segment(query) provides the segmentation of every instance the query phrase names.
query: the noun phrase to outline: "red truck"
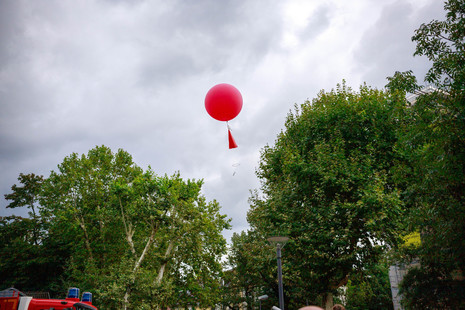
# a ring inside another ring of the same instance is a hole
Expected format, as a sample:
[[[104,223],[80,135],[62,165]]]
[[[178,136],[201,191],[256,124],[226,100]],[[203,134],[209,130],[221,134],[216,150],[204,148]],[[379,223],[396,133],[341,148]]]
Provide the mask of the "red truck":
[[[29,296],[14,288],[10,288],[0,292],[0,310],[96,310],[98,309],[92,305],[92,294],[88,292],[83,292],[81,300],[79,298],[79,288],[69,288],[68,295],[65,299],[40,299]]]

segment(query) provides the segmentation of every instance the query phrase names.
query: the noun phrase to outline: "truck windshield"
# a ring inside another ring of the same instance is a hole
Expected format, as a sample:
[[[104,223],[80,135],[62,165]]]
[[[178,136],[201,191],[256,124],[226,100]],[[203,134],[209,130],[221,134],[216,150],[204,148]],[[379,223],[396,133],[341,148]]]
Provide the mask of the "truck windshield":
[[[82,303],[75,303],[73,306],[74,309],[77,310],[96,310],[96,308],[92,306]]]

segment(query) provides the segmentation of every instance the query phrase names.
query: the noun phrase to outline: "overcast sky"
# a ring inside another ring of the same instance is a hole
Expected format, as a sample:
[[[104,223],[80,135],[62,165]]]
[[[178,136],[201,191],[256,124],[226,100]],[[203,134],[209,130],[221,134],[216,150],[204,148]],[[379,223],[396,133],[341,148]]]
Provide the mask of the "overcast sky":
[[[158,175],[180,173],[183,178],[205,179],[203,191],[208,200],[219,200],[223,212],[232,219],[233,229],[224,234],[228,241],[232,234],[249,228],[246,220],[250,190],[260,188],[255,173],[261,149],[267,144],[272,145],[283,126],[287,114],[293,107],[315,97],[321,89],[330,90],[344,79],[356,90],[363,82],[377,88],[383,88],[387,77],[398,71],[413,70],[421,82],[430,65],[425,58],[413,57],[415,45],[411,40],[414,30],[433,19],[444,19],[443,2],[439,0],[366,0],[249,1],[189,0],[182,1],[106,0],[0,0],[0,216],[18,214],[18,210],[5,209],[4,194],[10,193],[20,173],[33,173],[48,176],[71,152],[86,153],[97,145],[105,145],[116,151],[121,148],[132,154],[136,163],[145,169],[150,165]],[[244,100],[242,112],[229,124],[239,148],[228,150],[227,125],[213,119],[205,112],[204,99],[208,89],[219,83],[233,83],[241,92]]]

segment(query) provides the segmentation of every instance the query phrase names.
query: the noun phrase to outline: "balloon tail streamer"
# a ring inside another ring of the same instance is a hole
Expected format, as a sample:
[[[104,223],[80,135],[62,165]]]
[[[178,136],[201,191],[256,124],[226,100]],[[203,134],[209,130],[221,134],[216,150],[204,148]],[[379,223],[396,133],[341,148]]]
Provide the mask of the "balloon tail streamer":
[[[230,149],[237,148],[237,145],[231,133],[231,130],[227,121],[228,132],[229,148]]]

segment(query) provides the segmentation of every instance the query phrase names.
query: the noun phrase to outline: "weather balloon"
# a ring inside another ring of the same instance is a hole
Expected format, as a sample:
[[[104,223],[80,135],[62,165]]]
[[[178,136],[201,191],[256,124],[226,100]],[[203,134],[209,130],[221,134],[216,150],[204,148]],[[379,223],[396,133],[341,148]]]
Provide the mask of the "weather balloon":
[[[213,118],[219,121],[225,121],[227,122],[235,118],[241,111],[243,103],[242,96],[238,89],[229,84],[223,83],[214,86],[207,92],[205,99],[205,107],[209,115]],[[228,124],[228,134],[229,148],[232,149],[237,147]]]

